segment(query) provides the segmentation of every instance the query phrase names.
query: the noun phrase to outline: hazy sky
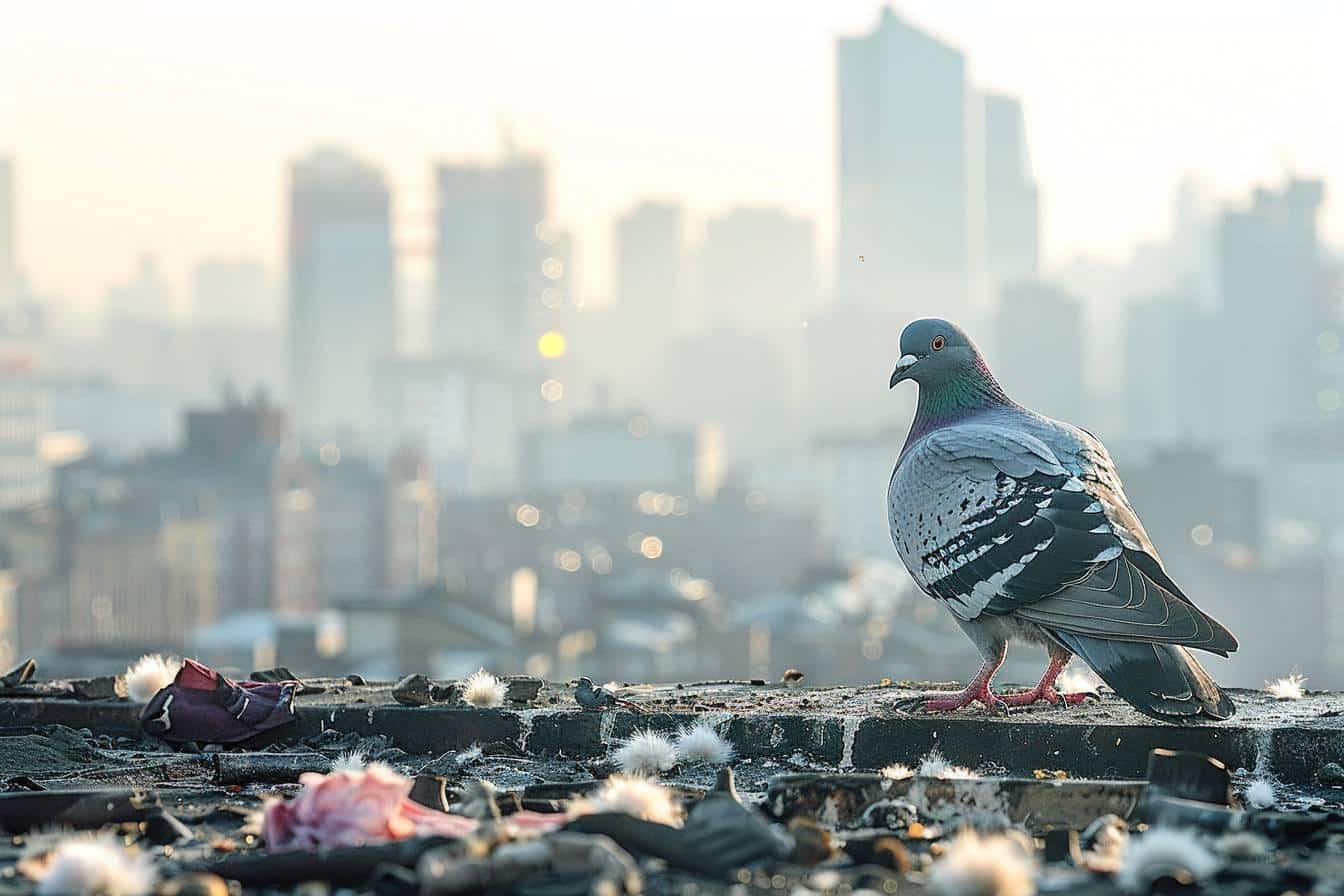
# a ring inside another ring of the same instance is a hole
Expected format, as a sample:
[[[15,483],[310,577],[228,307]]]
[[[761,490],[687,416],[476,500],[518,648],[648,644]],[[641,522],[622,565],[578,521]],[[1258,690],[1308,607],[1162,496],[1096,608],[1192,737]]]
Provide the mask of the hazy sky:
[[[497,150],[501,123],[508,122],[521,145],[544,150],[551,160],[554,218],[577,233],[579,288],[600,297],[607,290],[610,219],[640,196],[681,197],[699,214],[740,202],[776,202],[816,216],[829,241],[833,190],[833,39],[871,26],[880,5],[866,0],[686,0],[658,4],[626,0],[496,0],[385,4],[322,2],[197,4],[26,2],[8,7],[0,31],[0,152],[16,155],[20,166],[21,256],[36,287],[86,301],[130,270],[135,252],[153,250],[178,285],[192,260],[206,254],[257,254],[278,267],[283,252],[285,163],[317,141],[342,142],[386,167],[395,186],[400,239],[422,243],[428,234],[429,166],[436,157],[486,156]],[[1329,178],[1335,194],[1344,186],[1343,6],[1331,2],[1131,2],[1112,6],[1057,0],[1012,3],[905,0],[896,9],[966,50],[977,82],[1024,97],[1035,167],[1043,182],[1046,256],[1057,261],[1077,251],[1114,255],[1164,230],[1171,188],[1184,170],[1199,170],[1229,195],[1279,174],[1285,163]],[[1344,204],[1334,201],[1326,209],[1327,232],[1344,239]]]

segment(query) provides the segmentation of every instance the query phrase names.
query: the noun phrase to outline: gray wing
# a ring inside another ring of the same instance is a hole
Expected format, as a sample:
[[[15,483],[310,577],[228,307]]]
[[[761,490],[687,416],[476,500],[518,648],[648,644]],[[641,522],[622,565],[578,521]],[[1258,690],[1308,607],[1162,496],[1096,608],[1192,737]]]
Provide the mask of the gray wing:
[[[890,491],[893,536],[902,557],[920,587],[962,618],[1012,614],[1058,630],[1104,638],[1179,644],[1222,652],[1236,649],[1234,637],[1196,608],[1169,579],[1155,555],[1146,552],[1147,537],[1121,491],[1112,466],[1080,464],[1070,455],[1065,464],[1045,442],[1027,433],[995,424],[964,424],[934,432],[911,447],[894,473]]]

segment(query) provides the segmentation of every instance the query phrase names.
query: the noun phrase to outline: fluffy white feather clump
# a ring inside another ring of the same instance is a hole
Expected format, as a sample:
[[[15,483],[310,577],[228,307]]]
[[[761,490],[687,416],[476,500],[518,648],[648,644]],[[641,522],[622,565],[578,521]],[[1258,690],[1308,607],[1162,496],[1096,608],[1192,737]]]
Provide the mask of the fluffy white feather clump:
[[[978,773],[964,766],[953,765],[936,749],[929,752],[921,764],[917,773],[919,777],[924,777],[944,779],[975,779],[980,777]]]
[[[629,774],[657,775],[674,767],[677,762],[677,749],[673,742],[665,736],[656,732],[646,730],[637,731],[614,752],[613,757],[620,770]]]
[[[908,766],[902,763],[894,763],[881,769],[880,773],[882,777],[892,780],[905,780],[914,777],[915,771]]]
[[[654,780],[642,776],[612,775],[604,784],[595,796],[576,801],[573,805],[573,811],[577,814],[587,814],[611,812],[622,813],[644,820],[679,828],[682,821],[682,813],[670,790]]]
[[[1280,700],[1294,700],[1301,699],[1305,694],[1304,684],[1307,679],[1302,674],[1293,673],[1274,681],[1266,683],[1265,690],[1272,696]]]
[[[137,703],[146,703],[162,689],[172,683],[182,666],[182,661],[157,654],[149,654],[142,657],[129,667],[125,674],[127,693],[130,700]]]
[[[484,756],[482,747],[478,744],[471,744],[466,748],[458,752],[454,755],[454,762],[459,766],[466,766],[480,761]]]
[[[689,764],[702,763],[718,766],[727,765],[735,758],[735,750],[732,744],[717,733],[713,727],[707,723],[702,722],[693,726],[684,726],[678,730],[675,744],[677,756],[681,761]]]
[[[1191,830],[1156,827],[1136,838],[1131,838],[1115,880],[1122,889],[1130,893],[1147,893],[1153,881],[1174,872],[1187,872],[1197,881],[1207,878],[1219,868],[1219,860]]]
[[[501,706],[504,702],[507,692],[507,686],[499,679],[481,668],[464,681],[463,698],[468,704],[480,708],[488,708]]]
[[[76,836],[65,839],[40,864],[40,878],[36,892],[41,896],[69,896],[74,893],[83,896],[148,896],[156,885],[157,873],[148,855],[126,851],[113,838],[94,838]]]
[[[982,836],[966,829],[952,840],[941,858],[934,862],[928,875],[928,892],[934,896],[1032,896],[1036,891],[1034,861],[1015,840],[1004,836]]]
[[[359,750],[351,750],[338,755],[331,765],[331,772],[354,771],[363,771],[367,764],[367,756]]]
[[[1244,797],[1246,804],[1255,809],[1264,809],[1274,805],[1276,798],[1276,793],[1273,781],[1265,777],[1250,781],[1244,792]]]

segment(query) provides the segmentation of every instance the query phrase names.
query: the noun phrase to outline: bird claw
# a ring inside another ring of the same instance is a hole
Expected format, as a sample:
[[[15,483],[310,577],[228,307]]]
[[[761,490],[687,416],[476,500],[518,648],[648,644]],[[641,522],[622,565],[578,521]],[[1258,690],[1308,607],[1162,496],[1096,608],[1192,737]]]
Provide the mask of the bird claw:
[[[897,700],[890,704],[892,709],[903,712],[911,712],[915,711],[928,712],[927,705],[929,698],[921,696],[921,697],[902,698]]]
[[[988,707],[993,714],[1004,717],[1008,717],[1011,711],[1009,704],[1000,698],[994,698],[991,702]]]

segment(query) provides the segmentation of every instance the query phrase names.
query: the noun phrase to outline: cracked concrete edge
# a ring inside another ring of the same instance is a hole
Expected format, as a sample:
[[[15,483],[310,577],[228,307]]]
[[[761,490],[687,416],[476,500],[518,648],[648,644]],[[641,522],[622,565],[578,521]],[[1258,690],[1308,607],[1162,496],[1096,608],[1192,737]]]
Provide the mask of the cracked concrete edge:
[[[837,768],[878,769],[894,762],[915,763],[936,748],[952,762],[995,772],[1029,775],[1036,769],[1062,770],[1073,776],[1104,779],[1139,779],[1145,775],[1149,750],[1159,747],[1200,751],[1222,760],[1230,769],[1266,771],[1286,783],[1313,783],[1322,764],[1344,761],[1344,729],[1300,726],[1261,728],[1234,725],[1190,726],[1115,724],[1047,724],[992,718],[844,717],[762,712],[718,714],[718,728],[735,746],[741,759],[780,758],[798,754]],[[668,733],[705,717],[698,713],[592,713],[561,709],[550,711],[352,705],[302,706],[294,723],[248,743],[252,746],[295,741],[330,728],[366,735],[383,734],[408,752],[443,752],[477,744],[504,743],[539,754],[591,759],[606,755],[611,745],[644,728]],[[121,702],[93,703],[62,700],[0,700],[0,729],[55,724],[125,737],[139,735],[139,706]]]

